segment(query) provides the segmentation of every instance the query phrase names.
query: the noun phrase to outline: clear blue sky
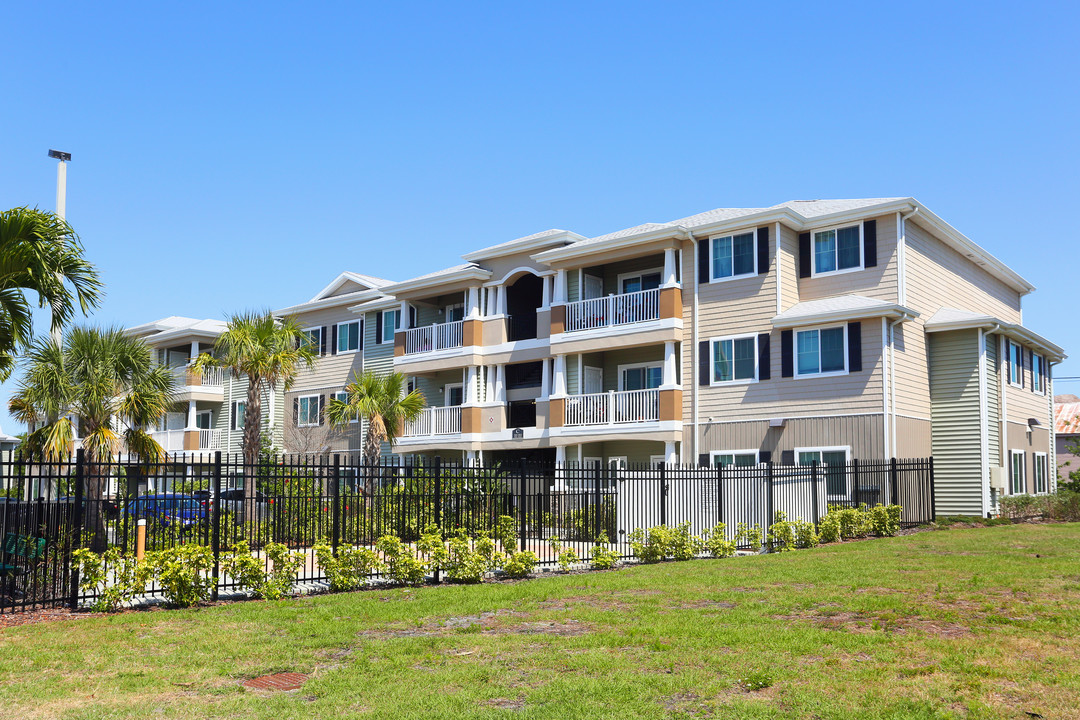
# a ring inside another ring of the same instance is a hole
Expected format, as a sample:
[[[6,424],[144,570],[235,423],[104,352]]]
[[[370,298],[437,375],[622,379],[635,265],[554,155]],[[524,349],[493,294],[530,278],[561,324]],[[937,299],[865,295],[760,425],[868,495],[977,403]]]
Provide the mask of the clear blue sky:
[[[456,263],[463,252],[553,227],[594,234],[725,206],[765,206],[791,199],[913,195],[1039,287],[1025,302],[1025,323],[1080,356],[1080,335],[1070,306],[1076,296],[1077,133],[1080,111],[1077,4],[980,4],[976,10],[941,2],[765,5],[758,3],[295,3],[49,3],[9,3],[0,50],[0,206],[54,207],[55,163],[45,156],[49,147],[69,151],[68,216],[108,283],[108,298],[93,322],[132,325],[172,314],[214,318],[243,308],[283,306],[307,299],[343,269],[399,280]],[[10,381],[0,394],[4,430],[19,429],[5,414]],[[1069,360],[1057,374],[1080,375],[1080,360]],[[1059,383],[1058,391],[1080,391],[1080,383]]]

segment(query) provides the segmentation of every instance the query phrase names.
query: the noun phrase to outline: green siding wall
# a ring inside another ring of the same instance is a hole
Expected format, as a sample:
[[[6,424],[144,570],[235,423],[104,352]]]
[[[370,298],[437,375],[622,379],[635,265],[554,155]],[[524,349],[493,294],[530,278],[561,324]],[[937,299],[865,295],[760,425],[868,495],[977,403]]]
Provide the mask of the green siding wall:
[[[936,511],[938,515],[949,514],[980,515],[982,511],[981,444],[979,382],[979,355],[978,330],[967,330],[945,333],[934,333],[929,336],[931,410],[933,430],[932,445],[935,467]]]

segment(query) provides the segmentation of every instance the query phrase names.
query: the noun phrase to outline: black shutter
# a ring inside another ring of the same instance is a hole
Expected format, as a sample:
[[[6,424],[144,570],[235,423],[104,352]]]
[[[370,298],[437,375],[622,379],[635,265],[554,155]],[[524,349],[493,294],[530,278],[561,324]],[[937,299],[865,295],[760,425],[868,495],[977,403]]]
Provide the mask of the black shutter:
[[[375,331],[375,340],[377,345],[383,343],[383,323],[384,313],[379,311],[376,315],[377,321],[377,325]]]
[[[364,321],[362,317],[356,324],[357,330],[357,350],[362,352],[364,345]]]
[[[848,372],[860,372],[862,368],[861,322],[851,322],[847,324],[848,354]]]
[[[328,328],[324,326],[321,328],[320,337],[320,355],[325,355],[327,348],[327,332]]]
[[[338,327],[336,324],[332,326],[332,331],[330,347],[331,355],[336,355],[338,342],[337,343],[338,331]]]
[[[706,283],[710,281],[710,266],[709,259],[711,240],[707,239],[703,239],[697,243],[698,253],[698,284]]]
[[[324,420],[325,396],[320,394],[318,397],[318,423],[320,426],[324,424]]]
[[[708,386],[711,382],[710,359],[710,341],[704,340],[699,342],[699,384],[703,386]]]
[[[762,333],[757,336],[758,366],[758,380],[770,380],[771,374],[770,333]]]
[[[710,465],[710,456],[706,453],[701,453],[698,458],[698,462],[699,466],[706,467]]]
[[[782,377],[793,377],[794,373],[793,342],[793,330],[783,330],[781,333]]]
[[[293,417],[294,427],[298,426],[299,404],[299,398],[293,398]]]
[[[417,316],[416,307],[409,305],[408,308],[409,313],[408,322],[408,328],[413,328],[417,327]]]
[[[771,457],[772,455],[771,451],[759,451],[758,455],[759,463],[767,463],[771,461]]]
[[[765,226],[757,229],[757,274],[766,274],[769,269],[769,227]]]
[[[235,402],[231,403],[230,422],[230,430],[236,430],[236,417],[237,407]]]
[[[877,248],[876,225],[876,220],[868,220],[863,223],[863,240],[864,246],[863,251],[864,267],[875,267],[877,264]]]
[[[781,452],[781,464],[790,466],[795,464],[795,455],[793,450],[786,450]]]
[[[799,235],[799,278],[806,278],[810,277],[812,273],[811,238],[811,233],[806,232]]]

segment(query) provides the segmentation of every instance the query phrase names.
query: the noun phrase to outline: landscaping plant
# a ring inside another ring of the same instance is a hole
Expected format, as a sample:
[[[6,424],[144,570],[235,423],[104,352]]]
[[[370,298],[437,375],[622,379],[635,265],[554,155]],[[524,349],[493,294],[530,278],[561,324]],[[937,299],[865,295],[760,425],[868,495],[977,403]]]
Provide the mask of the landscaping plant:
[[[702,547],[715,558],[726,558],[734,556],[736,551],[737,545],[735,540],[726,540],[726,527],[725,523],[718,523],[710,530],[706,530],[702,536]]]
[[[424,581],[427,571],[427,563],[418,559],[415,555],[412,548],[402,543],[396,535],[384,535],[376,541],[376,548],[381,554],[385,564],[387,577],[393,582],[405,585],[418,585]]]
[[[509,554],[503,565],[503,569],[510,577],[517,578],[522,578],[526,577],[533,572],[538,562],[536,554],[531,551],[517,551]]]
[[[169,604],[179,607],[190,607],[209,598],[212,582],[213,553],[209,547],[193,544],[185,544],[146,554],[146,562],[154,580],[161,586],[162,592]]]
[[[317,560],[327,577],[332,592],[339,592],[355,590],[364,586],[369,575],[380,572],[383,566],[377,554],[370,549],[347,546],[339,547],[337,555],[334,556],[331,546],[324,542],[314,547]]]
[[[82,548],[74,551],[73,558],[79,573],[79,587],[83,593],[97,592],[97,597],[91,608],[98,612],[113,612],[145,590],[146,583],[150,568],[146,563],[137,563],[134,557],[121,556],[119,548],[114,547],[99,555],[88,549]]]
[[[591,559],[591,565],[592,569],[604,570],[612,568],[617,564],[619,557],[616,551],[609,548],[610,542],[606,533],[598,537],[592,550]]]

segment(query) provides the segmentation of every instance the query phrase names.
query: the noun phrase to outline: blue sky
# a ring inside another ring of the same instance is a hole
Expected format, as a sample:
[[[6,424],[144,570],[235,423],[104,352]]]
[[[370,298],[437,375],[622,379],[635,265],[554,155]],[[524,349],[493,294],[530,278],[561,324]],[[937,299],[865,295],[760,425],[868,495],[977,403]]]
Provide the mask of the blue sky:
[[[765,206],[791,199],[912,195],[1038,286],[1024,302],[1026,324],[1080,356],[1080,333],[1074,320],[1076,229],[1080,56],[1074,36],[1080,15],[1077,4],[979,4],[978,12],[948,3],[856,4],[602,3],[131,3],[15,3],[4,9],[6,35],[0,46],[0,206],[54,207],[56,164],[45,156],[49,147],[70,151],[67,214],[108,283],[108,298],[92,322],[132,325],[172,314],[214,318],[244,308],[285,306],[307,299],[343,269],[399,280],[458,262],[461,253],[554,226],[594,235],[648,221],[665,221],[717,207]],[[1080,375],[1080,358],[1058,368],[1058,375]],[[1080,383],[1061,383],[1057,391],[1080,391]],[[19,429],[0,411],[4,430]]]

